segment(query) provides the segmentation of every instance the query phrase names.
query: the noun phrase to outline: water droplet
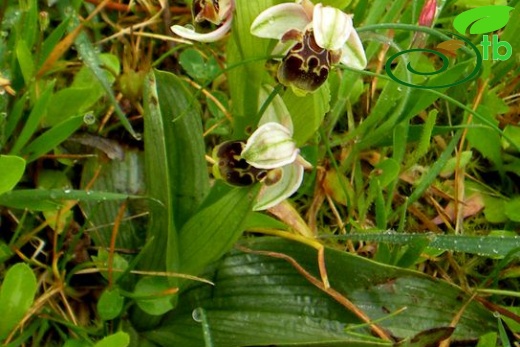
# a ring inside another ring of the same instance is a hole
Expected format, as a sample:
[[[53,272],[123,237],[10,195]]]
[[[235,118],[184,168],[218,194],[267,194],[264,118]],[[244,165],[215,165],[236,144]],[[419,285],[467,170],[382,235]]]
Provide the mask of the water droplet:
[[[499,312],[495,311],[493,314],[494,317],[499,318],[501,317],[501,314]]]
[[[96,121],[96,117],[94,116],[93,112],[88,112],[83,116],[83,120],[85,124],[89,125],[93,125]]]
[[[192,316],[193,320],[199,323],[203,322],[202,321],[202,316],[201,309],[199,308],[197,308],[192,311]]]
[[[69,188],[65,188],[67,189],[64,189],[64,193],[67,194],[71,193],[72,191],[73,190]]]
[[[7,117],[7,113],[5,112],[0,112],[0,118],[6,119]]]
[[[5,90],[4,88],[0,88],[0,95],[4,95],[6,91]]]
[[[135,133],[134,138],[139,141],[142,140],[143,136],[141,133]]]
[[[494,254],[498,254],[499,253],[497,249],[493,249],[492,252]]]

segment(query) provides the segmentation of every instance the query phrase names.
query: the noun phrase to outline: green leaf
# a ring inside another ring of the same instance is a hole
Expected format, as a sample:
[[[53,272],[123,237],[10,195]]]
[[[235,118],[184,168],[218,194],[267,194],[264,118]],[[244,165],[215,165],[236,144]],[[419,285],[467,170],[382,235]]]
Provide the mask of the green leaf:
[[[136,195],[145,193],[144,174],[144,154],[136,149],[122,148],[115,144],[116,153],[120,150],[124,158],[120,160],[111,160],[107,162],[106,158],[99,156],[91,158],[84,162],[80,186],[81,190],[88,186],[94,191],[100,191],[117,192]],[[105,247],[110,244],[113,230],[113,223],[116,219],[121,205],[121,201],[100,201],[80,201],[81,211],[91,227],[97,230],[90,235],[95,245]],[[136,249],[143,246],[142,234],[139,230],[144,230],[146,219],[135,219],[129,218],[147,208],[147,200],[129,200],[123,219],[120,224],[115,246],[116,248],[131,249]]]
[[[329,111],[330,91],[327,83],[326,83],[315,92],[304,97],[297,96],[293,93],[292,89],[288,89],[284,95],[283,99],[291,115],[294,127],[294,133],[293,137],[299,147],[302,145],[313,136],[321,125],[325,114]]]
[[[380,188],[384,188],[398,178],[399,173],[400,169],[398,162],[393,159],[386,159],[377,164],[374,168],[373,175],[379,180]]]
[[[148,228],[148,237],[153,237],[154,241],[147,254],[143,258],[142,268],[157,270],[165,269],[178,273],[179,267],[177,232],[196,211],[209,190],[209,179],[204,158],[205,148],[202,133],[201,117],[198,105],[192,98],[191,94],[180,79],[169,72],[151,71],[145,80],[144,101],[146,183],[149,196],[160,202],[160,204],[150,204],[151,219]],[[175,285],[175,280],[170,278],[170,284]]]
[[[104,338],[96,343],[93,347],[127,347],[130,343],[130,336],[126,333],[121,331],[116,333],[115,333]]]
[[[172,289],[166,277],[144,277],[138,281],[135,287],[133,295],[139,307],[145,312],[151,315],[161,315],[169,311],[174,308],[171,299],[175,293],[169,293]]]
[[[180,301],[184,304],[169,314],[161,327],[146,334],[150,339],[164,346],[178,345],[189,347],[202,346],[202,328],[192,315],[193,310],[201,306],[205,311],[214,347],[285,345],[299,346],[315,344],[321,346],[372,346],[385,345],[383,341],[374,339],[366,326],[355,328],[361,321],[358,317],[309,282],[285,260],[262,255],[233,251],[217,265],[213,277],[215,288],[202,285],[192,287],[181,295]],[[496,320],[493,314],[458,287],[417,272],[380,264],[358,256],[326,248],[325,256],[328,275],[332,288],[361,308],[372,321],[380,319],[377,324],[398,339],[411,338],[421,332],[449,325],[455,315],[467,304],[452,336],[453,343],[476,339],[484,333],[496,330]],[[295,242],[274,238],[263,237],[249,240],[243,244],[247,248],[285,254],[293,258],[304,268],[318,278],[316,250]],[[389,317],[389,313],[405,308],[407,309]]]
[[[63,347],[91,347],[92,345],[92,344],[88,342],[83,340],[73,339],[69,339],[64,342]]]
[[[511,220],[516,222],[520,222],[520,197],[516,197],[505,203],[505,215]]]
[[[83,31],[75,38],[75,46],[79,54],[85,65],[89,68],[103,88],[111,103],[114,108],[114,110],[124,128],[135,138],[141,138],[135,132],[126,116],[123,112],[116,98],[112,89],[111,84],[106,74],[104,69],[102,69],[102,62],[99,56],[99,54],[94,47],[86,33]],[[70,26],[69,32],[70,31],[80,24],[79,16],[76,14],[70,17],[73,26]],[[67,18],[64,14],[63,19]]]
[[[226,52],[228,67],[235,66],[228,73],[228,81],[230,89],[231,100],[233,100],[233,113],[235,117],[234,129],[236,138],[246,138],[246,126],[255,126],[258,120],[255,116],[258,110],[258,94],[261,86],[268,77],[264,67],[273,46],[273,41],[251,35],[250,28],[253,21],[261,12],[279,2],[272,0],[259,0],[255,1],[241,0],[236,0],[231,39],[227,43]]]
[[[12,190],[21,179],[25,170],[26,162],[23,158],[17,156],[5,155],[0,155],[0,171],[2,174],[0,180],[0,195],[4,193]]]
[[[514,250],[520,249],[520,236],[504,236],[506,235],[492,236],[450,235],[440,235],[431,233],[425,234],[400,233],[390,232],[384,232],[382,233],[359,233],[336,237],[339,239],[349,239],[354,241],[381,242],[387,242],[392,244],[407,245],[417,243],[421,244],[423,240],[429,242],[428,247],[443,250],[447,250],[475,254],[482,256],[497,257],[504,257]]]
[[[112,289],[106,289],[101,295],[97,304],[97,310],[99,315],[101,319],[106,320],[110,320],[118,317],[123,309],[124,299],[121,294],[118,288]]]
[[[507,221],[508,217],[505,212],[505,205],[507,201],[501,198],[496,198],[485,194],[483,195],[484,203],[485,207],[484,212],[486,219],[489,223],[503,223]]]
[[[60,24],[54,28],[54,29],[45,39],[41,47],[41,51],[39,57],[39,68],[47,58],[52,51],[59,42],[65,33],[67,29],[69,24],[70,18],[65,18],[67,19],[62,20]]]
[[[30,85],[31,81],[34,74],[34,66],[33,57],[29,48],[24,40],[20,40],[17,42],[16,51],[18,61],[26,86]]]
[[[0,263],[2,263],[2,264],[15,254],[11,249],[4,241],[0,241]]]
[[[188,48],[182,52],[179,56],[179,62],[186,71],[188,75],[197,80],[204,82],[208,80],[217,74],[220,70],[218,64],[213,56],[206,60],[198,50],[192,48]]]
[[[231,249],[234,244],[242,234],[245,222],[252,209],[258,189],[257,187],[252,189],[242,188],[235,188],[213,204],[203,209],[193,216],[184,226],[180,232],[179,236],[181,268],[182,273],[197,275],[210,263],[217,260],[224,254]]]
[[[428,331],[421,332],[412,338],[401,341],[394,346],[399,347],[416,347],[433,346],[437,346],[441,341],[446,339],[451,336],[455,328],[451,327],[441,327],[427,330]]]
[[[27,156],[27,161],[30,162],[51,151],[72,135],[75,131],[79,129],[84,122],[83,120],[83,116],[79,116],[67,119],[48,130],[22,149],[21,153],[25,156]]]
[[[123,273],[128,267],[128,261],[116,252],[112,256],[112,262],[113,263],[109,264],[109,260],[110,256],[108,251],[103,248],[99,248],[97,256],[92,256],[96,266],[100,271],[101,275],[106,279],[109,278],[107,269],[110,269],[110,264],[112,269],[117,270],[112,272],[112,274],[114,281],[117,281]]]
[[[11,154],[18,154],[22,148],[24,146],[28,143],[31,138],[36,131],[39,125],[47,110],[54,85],[54,83],[50,83],[40,95],[38,96],[33,108],[21,132],[17,137],[16,141],[13,146],[11,150]]]
[[[0,195],[0,206],[23,209],[30,209],[38,211],[52,210],[61,207],[64,201],[70,200],[89,201],[124,200],[130,198],[138,199],[143,197],[117,193],[105,192],[99,192],[79,190],[59,189],[51,189],[47,190],[41,189],[26,189],[22,190],[14,190]]]
[[[37,283],[36,278],[31,268],[27,265],[23,263],[18,263],[9,268],[2,282],[0,290],[0,306],[2,309],[2,313],[0,316],[0,339],[6,338],[13,328],[14,329],[27,312],[33,303],[37,288]]]

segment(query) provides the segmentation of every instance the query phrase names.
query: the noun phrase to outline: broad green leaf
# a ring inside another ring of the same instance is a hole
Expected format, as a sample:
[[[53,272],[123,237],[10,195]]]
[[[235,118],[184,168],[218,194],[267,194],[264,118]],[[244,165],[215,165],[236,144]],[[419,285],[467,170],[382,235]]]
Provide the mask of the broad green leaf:
[[[161,315],[169,311],[174,308],[171,300],[177,289],[171,287],[166,277],[143,277],[136,284],[133,295],[139,307],[145,312],[151,315]]]
[[[79,190],[61,189],[52,189],[48,190],[40,189],[24,189],[22,190],[14,190],[6,193],[0,196],[0,206],[23,209],[29,209],[42,211],[59,208],[65,200],[94,201],[119,200],[123,200],[131,198],[138,199],[142,196],[134,196],[126,194],[113,193],[109,192],[100,192]]]
[[[5,155],[0,155],[0,171],[2,174],[0,178],[0,195],[4,193],[12,190],[21,179],[25,170],[26,162],[23,158],[17,156]]]
[[[13,328],[14,329],[27,312],[33,303],[37,288],[37,283],[36,278],[31,268],[27,265],[23,263],[18,263],[9,268],[2,282],[0,290],[0,307],[2,307],[2,313],[0,316],[0,339],[6,338]]]
[[[329,111],[330,91],[327,83],[326,83],[315,92],[303,97],[298,96],[293,93],[292,89],[288,89],[284,95],[283,99],[292,118],[294,129],[294,133],[293,137],[299,147],[302,145],[313,136],[321,125],[325,114]]]
[[[181,80],[171,73],[155,71],[156,84],[162,127],[162,135],[166,138],[162,140],[151,138],[149,142],[157,142],[161,141],[166,148],[166,158],[157,157],[158,152],[147,154],[146,156],[152,155],[154,160],[166,160],[168,166],[172,200],[174,209],[173,213],[175,224],[179,228],[191,217],[209,191],[209,178],[207,172],[207,164],[204,158],[206,153],[202,130],[200,110],[192,100],[192,94]],[[155,133],[150,136],[161,136],[161,133]],[[157,174],[155,170],[150,172],[151,176]],[[159,115],[151,113],[150,118]],[[150,179],[156,180],[156,176]]]
[[[121,331],[116,333],[115,333],[104,338],[96,343],[93,347],[127,347],[130,343],[130,336],[126,333]]]
[[[198,106],[185,86],[177,77],[170,73],[157,71],[151,71],[145,80],[144,101],[146,184],[149,196],[160,202],[160,204],[150,204],[151,219],[148,228],[148,237],[154,239],[149,251],[143,258],[142,268],[157,270],[166,269],[177,273],[180,267],[178,252],[179,243],[177,237],[178,231],[198,208],[209,189],[209,179],[204,158],[205,147],[202,135],[201,116]],[[170,278],[170,284],[174,285],[176,281]]]
[[[251,211],[256,197],[257,189],[235,188],[219,200],[195,214],[182,228],[179,235],[179,248],[182,273],[198,275],[208,264],[219,259],[222,255],[229,251],[241,235],[244,230],[244,225],[247,218]]]
[[[383,341],[375,340],[366,327],[354,328],[361,321],[358,317],[309,282],[287,261],[265,255],[253,254],[234,251],[216,265],[214,276],[215,288],[202,285],[192,287],[180,296],[182,305],[168,315],[163,325],[147,334],[150,339],[164,346],[177,344],[187,347],[202,346],[202,328],[192,315],[194,309],[201,307],[205,310],[214,347],[283,345],[360,346],[371,346],[384,345]],[[372,320],[380,319],[377,324],[397,339],[411,338],[421,332],[449,325],[455,315],[467,304],[452,336],[452,342],[472,340],[487,332],[496,330],[496,319],[491,312],[475,301],[471,301],[471,295],[452,285],[417,272],[380,264],[370,260],[347,253],[326,248],[326,264],[331,287],[350,300]],[[314,276],[318,278],[316,250],[292,241],[264,237],[249,240],[243,244],[246,248],[286,254],[294,259]],[[389,317],[389,313],[405,308],[404,311]]]
[[[120,314],[123,308],[124,300],[120,293],[118,287],[113,289],[106,289],[101,295],[97,304],[97,311],[99,315],[102,320],[109,320],[117,318]]]
[[[88,186],[94,191],[119,192],[129,194],[140,195],[145,193],[144,174],[144,154],[136,149],[121,148],[117,143],[113,147],[114,153],[121,153],[124,158],[120,160],[116,159],[110,160],[102,156],[91,158],[84,162],[80,186],[81,190]],[[112,236],[113,224],[117,217],[122,201],[101,201],[81,201],[80,205],[82,212],[90,227],[96,228],[96,232],[90,234],[95,246],[108,247]],[[115,246],[124,249],[136,249],[142,246],[143,240],[138,231],[145,229],[146,218],[132,219],[128,217],[143,212],[146,208],[147,201],[141,200],[129,200],[122,220],[120,224]]]

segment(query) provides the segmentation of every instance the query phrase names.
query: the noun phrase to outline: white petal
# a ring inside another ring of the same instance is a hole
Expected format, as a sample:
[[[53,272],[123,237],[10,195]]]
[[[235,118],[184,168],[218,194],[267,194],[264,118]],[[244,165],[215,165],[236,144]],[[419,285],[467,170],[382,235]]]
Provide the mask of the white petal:
[[[187,39],[202,42],[213,42],[218,40],[225,36],[231,27],[232,20],[232,16],[229,16],[223,24],[215,30],[211,32],[205,33],[197,33],[192,29],[185,27],[177,25],[172,26],[170,29],[177,35]]]
[[[258,195],[256,203],[253,208],[255,211],[268,209],[278,204],[288,198],[298,190],[303,180],[304,170],[302,166],[296,163],[295,163],[282,167],[282,177],[277,183],[270,185],[263,185]]]
[[[260,169],[270,169],[282,167],[295,161],[299,151],[294,141],[291,136],[290,130],[280,124],[274,122],[270,122],[262,125],[249,137],[241,155],[250,165]]]
[[[367,61],[364,49],[360,39],[356,31],[353,29],[349,38],[345,44],[342,49],[342,56],[340,62],[345,65],[352,68],[362,70],[367,66]]]
[[[285,104],[279,94],[276,94],[264,112],[258,123],[259,127],[264,124],[271,122],[279,123],[289,130],[292,137],[293,131],[293,125],[292,121],[291,116]],[[264,85],[260,88],[259,97],[259,107],[261,107],[266,101],[271,93],[275,89],[268,85]]]
[[[268,38],[280,39],[285,33],[291,29],[303,30],[312,21],[307,15],[304,9],[301,5],[293,3],[285,3],[273,6],[260,13],[253,22],[250,30],[252,34],[259,37]]]
[[[319,46],[328,50],[337,50],[343,47],[343,46],[349,37],[353,28],[352,18],[338,9],[327,6],[323,7],[321,4],[317,4],[314,8],[313,21],[314,37],[315,35],[316,42]]]

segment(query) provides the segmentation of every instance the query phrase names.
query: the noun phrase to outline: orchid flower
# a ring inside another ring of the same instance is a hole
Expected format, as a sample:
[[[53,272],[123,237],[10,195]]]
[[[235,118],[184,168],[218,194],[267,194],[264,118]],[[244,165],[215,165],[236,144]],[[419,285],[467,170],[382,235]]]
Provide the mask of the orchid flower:
[[[304,170],[313,167],[301,156],[295,142],[292,137],[293,133],[293,126],[291,117],[281,97],[277,95],[261,117],[258,128],[248,139],[240,156],[248,163],[255,168],[269,170],[260,191],[253,209],[258,210],[268,209],[278,204],[295,193],[303,181]],[[267,86],[260,90],[260,104],[267,99]]]
[[[297,0],[296,3],[285,3],[273,6],[262,12],[254,21],[251,26],[251,33],[256,36],[264,38],[271,38],[280,40],[272,54],[285,54],[278,70],[278,78],[282,84],[291,86],[296,93],[303,94],[314,91],[322,85],[327,79],[331,66],[341,63],[349,67],[357,69],[364,69],[367,64],[364,48],[356,31],[353,26],[352,17],[335,8],[320,4],[315,5],[308,0]]]
[[[172,26],[170,29],[177,35],[187,39],[202,42],[213,42],[222,38],[229,30],[231,26],[235,4],[235,0],[194,0],[192,4],[192,9],[195,23],[209,22],[219,27],[215,30],[207,33],[197,33],[191,25],[185,27],[177,25]]]
[[[291,196],[300,186],[303,180],[304,170],[313,167],[304,158],[299,155],[299,151],[293,138],[293,126],[291,117],[281,97],[277,94],[265,111],[259,122],[259,127],[249,138],[247,142],[241,141],[228,141],[221,144],[214,149],[213,154],[215,161],[213,168],[213,173],[215,177],[224,179],[228,184],[239,186],[247,186],[257,183],[262,184],[253,209],[256,211],[269,209]],[[264,103],[273,88],[264,86],[260,91],[259,98],[260,104]]]

